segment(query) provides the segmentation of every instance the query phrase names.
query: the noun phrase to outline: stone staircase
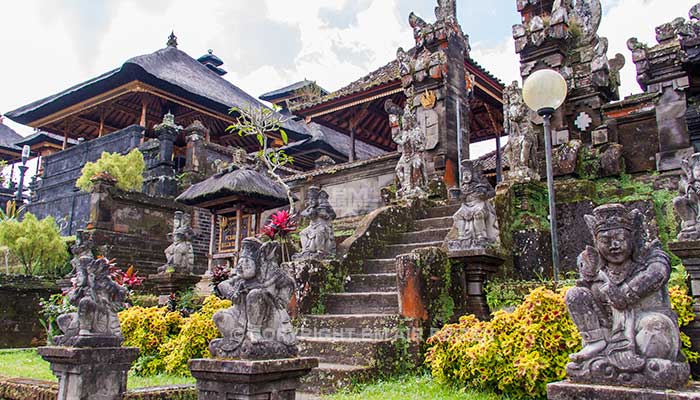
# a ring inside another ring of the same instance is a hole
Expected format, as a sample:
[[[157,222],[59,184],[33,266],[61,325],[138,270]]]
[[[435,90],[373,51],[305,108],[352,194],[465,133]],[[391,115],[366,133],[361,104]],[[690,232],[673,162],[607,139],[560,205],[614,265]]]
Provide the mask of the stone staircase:
[[[302,316],[298,338],[301,356],[317,357],[321,360],[319,367],[302,380],[300,391],[314,394],[334,392],[353,383],[361,382],[376,376],[385,365],[390,365],[395,343],[407,321],[400,317],[395,257],[421,247],[441,246],[452,225],[452,216],[459,205],[449,205],[427,209],[423,218],[414,221],[412,230],[401,234],[394,240],[376,252],[372,258],[365,260],[360,270],[352,271],[344,293],[334,293],[325,296],[325,314]]]

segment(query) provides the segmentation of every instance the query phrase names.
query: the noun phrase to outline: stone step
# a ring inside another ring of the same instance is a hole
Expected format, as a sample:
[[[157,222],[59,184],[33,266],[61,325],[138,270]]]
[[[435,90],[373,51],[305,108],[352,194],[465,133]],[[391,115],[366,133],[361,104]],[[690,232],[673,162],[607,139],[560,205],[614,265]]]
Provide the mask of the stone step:
[[[309,374],[301,378],[300,386],[298,390],[305,393],[318,394],[325,394],[334,393],[355,384],[364,382],[368,380],[374,375],[375,369],[368,366],[364,366],[340,364],[320,363],[318,367],[313,369]]]
[[[433,207],[426,210],[426,218],[446,217],[448,216],[450,217],[455,214],[461,205],[458,203],[454,204],[450,204],[442,206],[437,207]]]
[[[380,252],[380,257],[385,258],[395,257],[399,255],[410,253],[411,251],[419,248],[428,247],[440,247],[443,245],[443,241],[442,240],[438,241],[417,243],[399,244],[395,244],[384,246]]]
[[[367,338],[382,339],[390,339],[395,338],[403,321],[399,315],[375,314],[362,314],[342,315],[324,314],[322,315],[306,315],[301,318],[299,322],[298,336],[314,337]]]
[[[354,293],[361,292],[373,292],[396,291],[397,289],[396,273],[383,273],[381,274],[353,274],[349,275],[350,280],[346,285],[346,292]]]
[[[336,293],[326,295],[325,302],[325,309],[327,314],[396,314],[399,312],[398,305],[398,292],[365,292],[363,293]]]
[[[445,217],[440,217],[420,219],[413,221],[413,231],[418,231],[432,229],[439,229],[452,228],[453,220],[451,216],[447,216]]]
[[[450,228],[443,228],[439,229],[430,229],[418,231],[407,232],[399,235],[399,243],[415,243],[422,242],[443,241],[446,237],[450,230]]]
[[[306,337],[297,337],[300,356],[307,357],[318,357],[320,362],[329,363],[336,363],[350,365],[372,365],[376,364],[378,360],[390,357],[393,346],[392,340],[369,339],[355,338],[328,338]]]
[[[362,268],[362,272],[366,274],[373,274],[396,273],[396,260],[393,258],[386,258],[384,259],[371,259],[365,260]]]

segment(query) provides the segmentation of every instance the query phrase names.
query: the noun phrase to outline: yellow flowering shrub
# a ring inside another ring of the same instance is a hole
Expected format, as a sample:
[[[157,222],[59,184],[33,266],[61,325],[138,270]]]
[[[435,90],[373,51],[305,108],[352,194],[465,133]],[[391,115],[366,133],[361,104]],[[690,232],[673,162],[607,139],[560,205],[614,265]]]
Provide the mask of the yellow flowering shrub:
[[[541,287],[533,290],[513,312],[499,311],[495,312],[491,321],[480,321],[471,315],[461,317],[459,323],[447,325],[428,340],[426,359],[434,378],[440,382],[454,383],[482,390],[494,390],[516,398],[544,397],[546,393],[546,384],[564,379],[569,354],[579,351],[581,346],[580,336],[567,311],[564,298],[567,287],[556,292]],[[682,327],[693,321],[692,300],[683,288],[673,287],[669,289],[672,306],[679,316],[679,323]],[[687,337],[682,334],[685,355],[691,360],[698,355],[689,351],[690,342]]]
[[[119,313],[120,322],[124,339],[124,346],[131,346],[140,348],[139,358],[135,363],[133,368],[134,372],[140,375],[152,375],[164,372],[177,375],[190,375],[186,365],[189,359],[194,358],[209,357],[208,346],[209,342],[220,335],[213,322],[212,316],[217,311],[231,306],[231,302],[227,300],[222,300],[214,296],[209,296],[205,301],[202,309],[186,318],[182,317],[179,312],[168,312],[167,307],[132,307]]]
[[[207,348],[211,340],[221,337],[212,319],[214,313],[222,309],[231,307],[231,300],[222,300],[213,295],[206,298],[202,309],[186,318],[178,336],[168,341],[161,346],[159,351],[160,355],[158,359],[154,361],[154,369],[174,375],[190,375],[187,364],[190,359],[212,357]]]
[[[687,289],[679,286],[674,286],[669,288],[669,294],[671,303],[674,310],[678,315],[678,324],[682,327],[687,325],[694,321],[695,315],[693,309],[693,299],[687,293]],[[697,362],[700,358],[700,354],[689,349],[691,345],[690,338],[685,333],[681,332],[681,341],[683,346],[682,350],[689,362]]]

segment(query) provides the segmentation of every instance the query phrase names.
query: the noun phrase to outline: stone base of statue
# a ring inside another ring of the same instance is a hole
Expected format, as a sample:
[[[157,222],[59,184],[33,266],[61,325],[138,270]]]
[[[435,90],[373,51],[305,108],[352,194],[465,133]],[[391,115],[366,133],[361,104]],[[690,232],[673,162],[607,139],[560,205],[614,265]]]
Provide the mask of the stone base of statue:
[[[690,374],[690,368],[687,362],[676,362],[664,359],[648,358],[642,368],[635,372],[621,371],[610,362],[608,357],[595,357],[585,362],[579,363],[569,363],[566,368],[567,378],[574,383],[623,385],[643,388],[647,387],[672,389],[685,386],[689,380]]]
[[[318,366],[318,358],[293,358],[285,359],[253,361],[214,359],[193,359],[189,361],[189,369],[197,382],[198,400],[227,400],[231,399],[244,400],[272,399],[285,400],[294,400],[300,379],[305,376],[314,368]]]
[[[510,171],[506,171],[504,174],[504,180],[507,181],[520,182],[539,181],[540,177],[538,173],[534,170],[530,168],[517,168]]]
[[[78,335],[70,337],[66,335],[55,336],[53,340],[56,345],[69,347],[84,348],[109,348],[121,346],[123,339],[114,335],[98,334],[78,334]]]
[[[57,400],[121,400],[126,392],[128,371],[132,363],[138,356],[139,352],[138,348],[125,348],[121,347],[101,348],[42,347],[37,350],[41,357],[50,363],[51,370],[59,379],[59,391]]]
[[[457,262],[463,266],[466,279],[464,286],[466,286],[466,311],[476,316],[480,319],[485,320],[490,319],[490,311],[486,299],[484,288],[485,283],[488,276],[497,272],[500,266],[504,263],[506,258],[500,249],[494,248],[456,249],[451,248],[448,252],[449,258]]]
[[[262,360],[292,358],[298,356],[298,348],[295,344],[291,345],[287,345],[273,338],[266,339],[259,342],[253,343],[246,337],[242,342],[237,342],[235,337],[230,338],[214,339],[209,346],[209,350],[212,356],[219,358],[253,360]],[[266,336],[264,331],[262,337]]]
[[[694,351],[700,351],[700,240],[695,240],[691,241],[680,241],[668,243],[670,251],[680,258],[690,278],[690,294],[693,299],[693,309],[695,313],[695,321],[683,328],[683,332],[688,335],[691,341],[691,349]],[[692,363],[691,368],[694,377],[700,376],[700,363]]]
[[[334,258],[335,254],[330,254],[326,252],[316,251],[303,251],[293,255],[292,258],[293,261],[312,260],[319,260],[317,261],[325,260],[329,260]]]
[[[700,399],[700,385],[695,384],[676,390],[638,388],[619,386],[614,386],[574,383],[567,381],[562,381],[558,382],[547,384],[547,400],[608,400],[612,399],[619,400],[679,400]]]
[[[293,277],[296,284],[293,298],[288,308],[292,318],[307,314],[312,314],[313,308],[318,302],[321,296],[321,291],[324,286],[330,274],[337,275],[341,267],[339,261],[332,259],[326,259],[308,258],[295,260],[283,264],[283,268]]]
[[[167,304],[170,294],[182,292],[192,288],[200,281],[201,277],[197,275],[177,273],[178,272],[167,272],[163,273],[148,275],[147,281],[151,287],[151,291],[155,294],[159,296],[159,305]]]

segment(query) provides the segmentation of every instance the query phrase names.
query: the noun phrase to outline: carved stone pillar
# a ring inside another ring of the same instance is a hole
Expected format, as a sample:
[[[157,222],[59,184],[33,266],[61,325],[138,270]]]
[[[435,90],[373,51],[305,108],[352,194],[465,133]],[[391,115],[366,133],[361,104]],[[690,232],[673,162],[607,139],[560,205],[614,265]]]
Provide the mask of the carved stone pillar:
[[[490,311],[486,299],[484,288],[487,278],[491,275],[496,273],[505,260],[505,256],[497,251],[492,249],[477,248],[468,250],[452,251],[448,253],[450,258],[460,264],[464,271],[464,280],[463,284],[466,289],[466,294],[465,311],[476,316],[482,320],[486,320],[490,319]]]

